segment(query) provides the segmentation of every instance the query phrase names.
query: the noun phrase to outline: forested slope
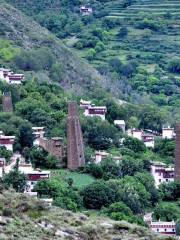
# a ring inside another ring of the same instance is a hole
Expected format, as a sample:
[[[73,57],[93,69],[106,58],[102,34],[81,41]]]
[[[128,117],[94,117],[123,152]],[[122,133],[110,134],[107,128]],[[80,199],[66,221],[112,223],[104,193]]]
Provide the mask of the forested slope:
[[[66,89],[70,89],[78,91],[80,93],[92,87],[97,82],[101,82],[104,78],[99,75],[97,71],[84,61],[79,58],[73,53],[67,49],[61,41],[54,36],[46,29],[41,27],[36,22],[22,14],[21,12],[9,5],[2,2],[0,4],[0,21],[1,49],[2,51],[5,44],[6,48],[6,53],[1,54],[1,66],[8,66],[26,71],[31,71],[42,80],[46,79],[50,81],[53,79],[55,82],[59,83]],[[11,46],[8,53],[7,50],[7,45]],[[15,60],[14,58],[15,54],[19,56]]]
[[[7,0],[29,15],[33,16],[35,20],[50,30],[68,46],[74,49],[80,57],[86,59],[107,79],[106,84],[116,96],[123,98],[127,101],[135,102],[140,104],[145,103],[154,104],[166,110],[172,114],[177,121],[179,119],[180,80],[179,74],[180,72],[179,47],[180,37],[179,33],[180,21],[180,5],[179,1],[159,0],[161,1],[148,0],[144,1],[138,0],[119,0],[93,1],[89,0],[85,1],[65,1],[61,0],[51,1],[23,1]],[[81,16],[79,9],[83,3],[93,8],[93,14],[89,16]]]

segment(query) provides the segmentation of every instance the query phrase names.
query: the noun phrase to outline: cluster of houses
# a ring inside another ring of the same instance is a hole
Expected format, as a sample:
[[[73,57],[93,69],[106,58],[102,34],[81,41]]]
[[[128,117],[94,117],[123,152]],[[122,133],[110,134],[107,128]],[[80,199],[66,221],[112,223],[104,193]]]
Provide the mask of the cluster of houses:
[[[22,84],[22,83],[24,79],[24,75],[22,74],[12,73],[14,72],[10,69],[2,68],[0,68],[0,79],[5,81],[9,84]]]
[[[10,160],[10,163],[7,163],[5,158],[0,158],[0,178],[2,178],[4,173],[6,174],[13,170],[13,169],[16,164],[18,159],[19,159],[19,171],[25,174],[27,178],[27,183],[25,191],[25,193],[32,195],[37,196],[37,193],[32,191],[35,185],[36,185],[37,181],[44,179],[49,179],[50,177],[50,171],[43,171],[39,169],[33,169],[32,164],[26,163],[25,162],[25,161],[21,154],[15,152]]]

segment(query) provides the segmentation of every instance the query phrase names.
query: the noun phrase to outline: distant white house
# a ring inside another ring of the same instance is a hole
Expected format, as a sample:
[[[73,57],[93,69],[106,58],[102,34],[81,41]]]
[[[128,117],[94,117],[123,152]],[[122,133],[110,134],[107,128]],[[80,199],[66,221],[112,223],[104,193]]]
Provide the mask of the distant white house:
[[[150,148],[154,148],[155,144],[155,138],[153,134],[144,132],[143,130],[139,129],[131,129],[127,131],[128,136],[130,136],[136,138],[144,143],[146,147]]]
[[[4,146],[7,150],[12,151],[13,151],[13,147],[15,140],[15,136],[10,136],[0,135],[0,146]]]
[[[155,232],[160,234],[172,236],[176,235],[176,223],[174,221],[170,222],[156,221],[158,222],[151,222],[150,225],[151,230]]]
[[[80,13],[81,11],[82,15],[89,15],[93,13],[93,9],[91,7],[81,6],[80,9]]]
[[[107,110],[106,106],[90,106],[86,109],[85,110],[84,115],[88,117],[93,117],[97,116],[101,118],[103,120],[105,120],[105,116],[107,112]]]
[[[22,84],[22,82],[24,79],[24,75],[22,74],[18,74],[12,73],[14,72],[9,69],[1,68],[0,69],[0,79],[5,81],[9,84]]]
[[[118,126],[121,130],[122,128],[123,133],[125,133],[125,129],[126,125],[124,120],[114,120],[114,125]]]
[[[96,155],[92,157],[92,159],[94,162],[94,163],[98,164],[100,163],[108,157],[111,157],[113,161],[114,160],[116,163],[120,163],[119,162],[122,158],[122,156],[114,156],[111,154],[105,151],[96,151],[95,154]]]
[[[155,182],[155,185],[157,188],[160,184],[165,183],[166,183],[174,181],[174,168],[172,167],[167,167],[166,164],[159,162],[155,162],[151,164],[151,173],[154,178]]]
[[[27,178],[27,183],[26,192],[32,192],[33,189],[36,184],[39,180],[45,179],[49,179],[50,177],[50,171],[43,171],[39,169],[36,169],[34,170],[31,164],[24,163],[20,163],[19,166],[19,171],[25,174]]]
[[[175,133],[174,128],[168,127],[163,127],[162,130],[162,138],[165,139],[173,139],[175,137]]]

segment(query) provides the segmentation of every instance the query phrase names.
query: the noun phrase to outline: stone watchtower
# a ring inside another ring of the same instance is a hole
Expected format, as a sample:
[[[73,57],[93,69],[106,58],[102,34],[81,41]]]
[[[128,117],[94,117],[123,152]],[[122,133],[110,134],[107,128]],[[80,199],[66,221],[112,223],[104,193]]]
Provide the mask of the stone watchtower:
[[[176,145],[175,160],[175,180],[180,180],[180,123],[176,125]]]
[[[12,101],[11,92],[4,92],[3,95],[2,102],[3,112],[13,112],[13,108]]]
[[[67,167],[72,170],[76,169],[84,165],[85,163],[84,150],[82,134],[80,122],[77,111],[77,106],[75,102],[69,102],[68,105],[68,111],[67,130],[67,159],[68,159],[67,163]]]

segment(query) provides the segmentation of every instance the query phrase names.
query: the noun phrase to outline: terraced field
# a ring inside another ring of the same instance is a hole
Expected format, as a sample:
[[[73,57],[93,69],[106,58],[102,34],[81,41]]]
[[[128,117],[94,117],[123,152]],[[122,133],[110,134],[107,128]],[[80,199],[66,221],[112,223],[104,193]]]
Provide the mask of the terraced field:
[[[116,1],[115,0],[113,4],[108,3],[106,6],[109,11],[109,17],[122,18],[129,18],[133,19],[140,18],[142,14],[147,16],[151,16],[153,15],[157,17],[169,13],[173,16],[174,16],[178,19],[180,19],[180,1],[175,0],[177,1],[167,0],[168,1],[158,0],[160,1],[150,0],[144,1],[140,0],[125,9],[122,6],[122,1]]]
[[[163,57],[169,59],[180,54],[180,1],[174,0],[138,0],[134,3],[126,8],[122,7],[123,0],[116,0],[114,1],[110,1],[104,4],[104,8],[108,13],[107,18],[120,19],[120,26],[127,27],[128,31],[128,35],[125,39],[120,39],[116,36],[120,28],[121,27],[117,27],[111,30],[109,36],[107,45],[105,50],[98,54],[92,62],[92,64],[96,67],[107,62],[107,61],[113,57],[117,57],[121,60],[125,62],[129,56],[133,59],[137,59],[137,55],[139,61],[145,64],[154,64],[154,58]],[[136,27],[142,20],[147,18],[152,19],[156,23],[161,25],[161,21],[167,29],[158,31],[158,32],[145,29],[140,29]],[[83,49],[83,51],[76,50],[81,57],[86,57],[87,49]]]

